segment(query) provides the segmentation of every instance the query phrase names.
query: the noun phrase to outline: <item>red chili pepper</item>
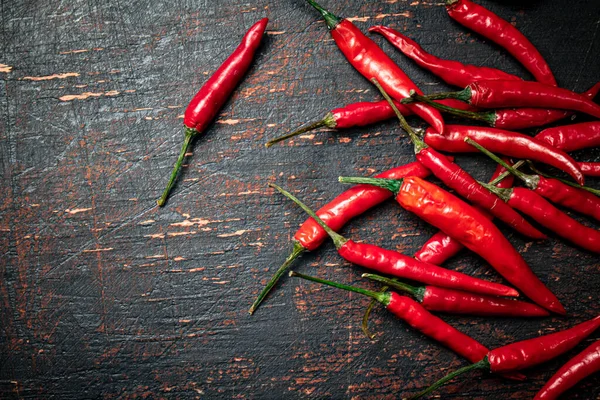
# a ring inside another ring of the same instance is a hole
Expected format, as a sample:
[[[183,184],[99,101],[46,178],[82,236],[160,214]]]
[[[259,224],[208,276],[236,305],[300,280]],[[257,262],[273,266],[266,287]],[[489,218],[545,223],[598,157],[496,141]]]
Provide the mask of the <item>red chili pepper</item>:
[[[157,202],[160,207],[164,206],[175,181],[189,147],[193,139],[205,130],[215,117],[220,109],[228,99],[233,91],[242,79],[252,63],[255,53],[259,46],[269,20],[265,18],[259,21],[248,30],[238,47],[200,89],[189,104],[184,114],[184,142],[179,156],[173,170],[166,188],[161,197]]]
[[[440,230],[439,232],[435,234],[422,246],[420,250],[415,253],[414,257],[418,260],[436,265],[442,265],[445,261],[454,256],[465,247],[459,242],[459,241],[449,236]],[[502,188],[507,188],[512,187],[515,177],[509,174],[506,178],[499,181],[495,186]],[[498,165],[490,181],[492,182],[501,176],[506,170],[500,165]],[[483,215],[492,219],[493,217],[488,213],[480,209],[479,210]]]
[[[442,93],[426,96],[427,100],[438,100],[452,98],[468,102],[472,105],[483,108],[499,108],[522,107],[561,109],[582,112],[600,119],[600,106],[589,99],[585,96],[566,89],[545,85],[537,82],[502,80],[492,80],[488,81],[480,81],[469,84],[463,91]],[[410,104],[415,101],[414,97],[400,101],[404,104]],[[420,96],[416,92],[415,97]]]
[[[578,165],[580,169],[585,176],[596,177],[600,177],[600,163],[588,162],[579,162]]]
[[[489,10],[468,0],[446,0],[446,6],[449,16],[458,23],[475,32],[504,48],[511,54],[528,70],[532,73],[536,80],[547,85],[556,86],[556,81],[549,66],[534,45],[515,27],[510,23]]]
[[[499,79],[506,80],[523,80],[519,77],[505,72],[496,68],[482,67],[462,63],[457,61],[447,60],[441,59],[424,51],[420,45],[411,39],[393,29],[379,25],[369,28],[369,32],[375,32],[381,34],[396,48],[419,65],[443,80],[448,84],[453,86],[464,87],[475,81]]]
[[[535,136],[535,139],[548,144],[555,148],[568,152],[588,148],[600,146],[600,122],[594,121],[545,129]]]
[[[392,197],[389,191],[368,185],[357,185],[341,194],[317,211],[317,215],[330,227],[336,231],[340,229],[353,218]],[[304,251],[315,251],[328,237],[327,233],[313,218],[308,218],[297,231],[294,236],[293,250],[284,263],[272,277],[250,308],[249,313],[253,313],[277,282],[285,273],[296,258]],[[376,176],[396,179],[408,176],[418,176],[424,178],[430,175],[430,171],[417,161],[406,165],[397,167],[384,172]]]
[[[499,202],[497,197],[484,188],[470,175],[456,164],[451,162],[441,154],[424,143],[415,133],[400,113],[396,112],[401,125],[409,135],[415,147],[416,158],[447,186],[453,189],[460,195],[490,213],[516,230],[529,237],[543,240],[546,236],[530,224],[519,214],[503,202]],[[374,83],[392,107],[396,108],[389,96],[375,79]]]
[[[371,178],[348,178],[342,177],[339,182],[369,184],[385,188],[393,192],[398,203],[405,209],[414,213],[422,219],[459,241],[466,247],[482,257],[508,281],[520,290],[537,304],[551,311],[561,314],[565,314],[565,310],[554,295],[535,275],[521,256],[493,223],[471,206],[448,192],[435,185],[416,177],[408,177],[401,180],[395,180]]]
[[[600,327],[600,316],[585,322],[566,330],[523,341],[517,342],[491,350],[483,359],[476,363],[460,369],[448,375],[410,399],[417,399],[429,393],[443,385],[455,377],[472,370],[478,369],[487,370],[494,373],[503,373],[519,371],[551,360],[570,350]]]
[[[438,134],[430,129],[426,131],[424,138],[425,143],[438,150],[455,153],[464,153],[477,152],[472,146],[465,142],[465,138],[470,138],[492,152],[515,158],[534,160],[553,166],[569,174],[580,184],[584,184],[584,176],[578,168],[576,161],[563,151],[523,134],[494,128],[447,124],[443,134]]]
[[[358,243],[344,237],[335,232],[329,227],[309,208],[294,196],[280,187],[272,183],[268,185],[275,188],[286,197],[293,201],[315,220],[319,223],[332,239],[339,254],[347,261],[382,273],[433,285],[486,294],[517,297],[519,292],[506,286],[471,277],[458,272],[449,270],[430,264],[423,263],[401,253],[365,243]]]
[[[416,300],[426,309],[430,311],[444,312],[454,314],[460,314],[484,316],[540,317],[549,315],[548,311],[536,305],[520,301],[489,296],[475,294],[457,290],[432,286],[423,286],[417,287],[409,285],[396,279],[391,279],[372,274],[362,274],[363,277],[379,282],[408,294]]]
[[[391,95],[395,99],[399,101],[408,96],[411,89],[420,93],[419,89],[394,61],[389,58],[377,44],[362,33],[356,26],[346,19],[341,19],[324,9],[313,0],[307,0],[324,18],[332,36],[338,47],[354,68],[369,80],[376,78]],[[432,107],[422,104],[417,107],[409,106],[411,110],[440,132],[444,130],[444,122],[440,113]]]
[[[600,371],[600,339],[581,352],[560,368],[557,372],[536,395],[534,400],[553,400],[558,399],[560,395],[572,387],[585,378]]]

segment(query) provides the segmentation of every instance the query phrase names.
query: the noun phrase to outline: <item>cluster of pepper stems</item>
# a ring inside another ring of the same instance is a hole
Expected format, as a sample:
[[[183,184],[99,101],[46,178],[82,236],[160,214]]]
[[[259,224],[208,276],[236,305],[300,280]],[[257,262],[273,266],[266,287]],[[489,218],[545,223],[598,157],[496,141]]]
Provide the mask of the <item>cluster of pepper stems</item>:
[[[275,183],[271,185],[306,211],[310,216],[295,234],[292,252],[251,306],[251,315],[302,252],[316,250],[330,236],[340,254],[346,261],[394,278],[369,273],[362,276],[385,285],[378,293],[289,271],[290,275],[365,295],[373,299],[363,319],[363,330],[372,339],[367,324],[372,305],[379,303],[414,328],[444,345],[473,364],[450,374],[411,398],[422,397],[464,372],[479,368],[517,381],[526,379],[519,371],[547,361],[569,351],[600,327],[600,316],[563,331],[515,343],[491,350],[432,314],[438,312],[485,316],[539,317],[567,313],[557,298],[537,277],[492,221],[495,217],[526,237],[542,241],[546,236],[516,211],[520,212],[557,235],[590,252],[600,253],[600,232],[573,219],[552,204],[560,205],[600,221],[600,191],[584,186],[585,176],[600,176],[600,163],[576,162],[567,152],[600,146],[600,121],[547,128],[533,138],[514,131],[558,122],[578,112],[600,119],[600,106],[592,101],[600,89],[600,82],[582,95],[559,87],[549,67],[537,49],[515,27],[487,9],[468,0],[448,0],[446,7],[451,19],[508,50],[537,80],[529,82],[500,70],[441,59],[426,52],[416,42],[389,27],[375,26],[368,30],[382,35],[399,51],[452,86],[463,87],[462,91],[425,96],[397,64],[351,22],[337,17],[312,0],[306,0],[322,15],[338,48],[356,70],[375,85],[386,100],[351,104],[331,111],[323,119],[268,142],[268,146],[320,127],[340,129],[370,125],[396,116],[414,144],[416,161],[384,172],[372,178],[340,177],[341,183],[357,184],[315,212]],[[240,45],[196,95],[185,112],[185,141],[170,180],[158,204],[164,207],[193,138],[206,129],[249,68],[269,21],[263,18],[248,31]],[[440,230],[412,257],[367,243],[353,241],[336,233],[351,219],[392,197],[404,208]],[[536,395],[535,399],[554,399],[584,378],[600,370],[600,341],[595,342],[563,366]],[[520,295],[516,289],[439,267],[465,247],[479,255],[535,304],[512,299]],[[482,152],[500,164],[489,183],[479,182],[438,150],[450,153]],[[537,170],[533,162],[546,164],[567,173],[575,182],[548,176]],[[445,124],[441,112],[481,122],[491,127]],[[422,137],[403,118],[414,113],[430,125]],[[432,174],[454,191],[456,196],[424,179]],[[526,163],[534,173],[527,174],[518,169]],[[526,187],[512,187],[516,176]],[[415,287],[397,278],[423,283]],[[521,159],[514,166],[510,159]]]

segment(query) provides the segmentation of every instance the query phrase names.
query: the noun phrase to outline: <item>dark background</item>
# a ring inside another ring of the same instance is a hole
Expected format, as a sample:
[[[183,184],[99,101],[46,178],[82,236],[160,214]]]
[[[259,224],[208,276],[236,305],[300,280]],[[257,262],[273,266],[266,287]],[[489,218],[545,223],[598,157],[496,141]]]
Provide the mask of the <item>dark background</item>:
[[[369,342],[361,333],[360,320],[367,301],[354,295],[287,278],[252,318],[247,313],[248,306],[291,248],[290,239],[305,215],[266,186],[267,182],[277,182],[317,208],[345,189],[335,181],[339,175],[369,175],[413,160],[412,146],[394,121],[342,132],[323,132],[266,150],[263,142],[324,114],[333,107],[361,100],[379,100],[377,93],[342,57],[316,12],[300,0],[241,1],[42,1],[1,1],[0,6],[0,193],[0,396],[4,398],[178,397],[191,398],[393,398],[419,389],[466,362],[379,309],[371,320],[378,339]],[[442,317],[491,348],[563,329],[599,314],[599,258],[555,238],[535,244],[503,228],[512,243],[567,307],[569,318],[533,319]],[[600,78],[600,4],[597,0],[482,2],[515,25],[540,49],[563,87],[583,92]],[[362,30],[379,23],[401,30],[438,56],[500,68],[527,78],[531,76],[506,53],[449,20],[440,1],[322,1],[333,12],[353,19]],[[168,204],[161,210],[155,206],[180,147],[184,106],[239,42],[245,31],[264,15],[272,19],[254,65],[212,127],[197,141]],[[342,232],[346,235],[412,254],[434,233],[434,229],[390,202],[358,219]],[[528,372],[529,382],[515,383],[477,373],[438,392],[445,399],[529,399],[562,364],[600,335],[596,333],[570,353]],[[294,264],[299,271],[359,284],[361,270],[343,262],[330,243]],[[427,93],[446,89],[439,80],[394,51],[381,37],[374,37]],[[447,266],[494,281],[502,279],[480,259],[465,251]],[[481,180],[490,176],[494,164],[480,156],[462,156],[457,162]],[[570,391],[566,398],[593,399],[600,395],[599,374]],[[579,160],[600,161],[600,152],[593,150],[574,154]]]

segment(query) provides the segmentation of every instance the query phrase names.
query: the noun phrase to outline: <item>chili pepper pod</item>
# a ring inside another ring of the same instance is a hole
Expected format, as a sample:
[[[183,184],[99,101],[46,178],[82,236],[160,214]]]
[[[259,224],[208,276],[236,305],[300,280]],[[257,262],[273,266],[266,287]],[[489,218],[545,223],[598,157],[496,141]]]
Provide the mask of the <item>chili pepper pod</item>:
[[[439,134],[428,128],[424,137],[425,143],[438,150],[454,153],[464,153],[477,152],[472,146],[465,142],[465,138],[470,138],[492,152],[519,159],[527,159],[544,163],[555,167],[569,174],[580,184],[584,184],[584,177],[575,160],[563,151],[523,134],[494,128],[447,124],[443,133]]]
[[[408,177],[401,180],[393,180],[355,177],[351,178],[341,177],[339,182],[370,184],[385,188],[393,192],[398,203],[405,209],[415,214],[425,221],[458,240],[466,247],[479,255],[485,260],[509,282],[519,289],[528,297],[537,304],[560,315],[566,313],[556,296],[543,284],[531,270],[525,261],[494,224],[473,207],[446,191],[435,185],[416,177]]]
[[[524,66],[528,70],[532,73],[536,80],[547,85],[556,86],[556,81],[550,68],[535,46],[514,26],[510,23],[489,10],[468,0],[446,0],[446,8],[449,16],[458,23],[475,32],[504,48]]]
[[[560,368],[536,395],[534,400],[555,400],[563,393],[574,386],[583,379],[595,373],[600,372],[600,339],[581,352]]]
[[[239,45],[236,49],[202,87],[196,94],[187,107],[184,114],[184,142],[166,188],[157,203],[161,207],[165,205],[170,192],[174,184],[188,149],[193,139],[204,131],[212,121],[240,82],[251,65],[256,51],[260,44],[268,22],[268,18],[263,18],[252,26],[247,32]]]
[[[368,185],[358,185],[345,191],[330,202],[317,211],[317,215],[330,227],[335,231],[340,229],[353,218],[392,197],[389,191]],[[254,312],[271,290],[285,273],[297,257],[305,251],[314,251],[329,237],[326,231],[312,218],[308,218],[296,232],[294,236],[292,251],[282,265],[275,273],[257,297],[249,311],[250,315]],[[378,177],[401,178],[405,176],[417,176],[426,178],[431,172],[419,162],[414,162],[394,168],[377,175]]]
[[[382,283],[392,288],[408,294],[429,311],[446,312],[444,313],[484,316],[535,317],[549,316],[548,311],[536,305],[516,300],[502,298],[476,294],[457,290],[432,286],[421,286],[417,287],[407,284],[396,279],[391,279],[373,274],[363,274],[362,277]]]
[[[578,165],[580,169],[585,176],[594,177],[600,177],[600,163],[588,162],[579,162]]]
[[[522,78],[516,76],[495,68],[483,67],[472,65],[466,65],[461,62],[441,59],[426,52],[423,49],[419,44],[394,29],[379,25],[369,28],[369,32],[379,33],[391,43],[396,48],[423,68],[429,71],[441,79],[448,84],[453,86],[464,87],[473,82],[480,80],[502,79],[503,80],[517,80],[522,81]]]
[[[294,196],[280,187],[272,183],[268,184],[277,190],[300,207],[316,221],[331,237],[339,254],[347,261],[385,274],[443,287],[459,289],[471,292],[503,296],[518,296],[518,292],[509,287],[479,279],[454,271],[449,270],[433,265],[420,262],[410,257],[395,251],[389,250],[373,245],[355,242],[340,235],[331,229],[309,208]]]
[[[446,376],[415,396],[410,399],[416,399],[430,393],[455,377],[472,370],[479,369],[495,373],[505,373],[518,371],[541,364],[557,357],[573,348],[600,327],[600,316],[585,322],[566,330],[527,340],[517,342],[491,350],[483,359],[476,363],[458,370]]]
[[[419,138],[396,108],[389,96],[374,78],[374,83],[395,111],[401,126],[408,134],[415,147],[415,153],[417,160],[427,167],[431,172],[447,186],[453,189],[460,195],[476,205],[487,211],[519,232],[529,237],[537,239],[543,239],[547,237],[534,227],[519,214],[503,202],[499,202],[497,197],[484,188],[470,175],[456,164],[450,161],[441,154],[427,145]]]
[[[375,78],[380,81],[384,88],[398,101],[406,97],[411,89],[420,92],[417,87],[401,68],[392,60],[385,53],[376,43],[366,36],[351,22],[333,15],[318,4],[313,0],[306,1],[317,10],[324,18],[332,37],[341,51],[353,67],[367,79]],[[427,105],[421,104],[416,107],[412,104],[409,108],[433,127],[441,132],[444,127],[444,121],[439,111]]]
[[[535,136],[536,140],[543,142],[557,149],[567,152],[600,146],[600,121],[594,121],[548,128],[542,131]]]

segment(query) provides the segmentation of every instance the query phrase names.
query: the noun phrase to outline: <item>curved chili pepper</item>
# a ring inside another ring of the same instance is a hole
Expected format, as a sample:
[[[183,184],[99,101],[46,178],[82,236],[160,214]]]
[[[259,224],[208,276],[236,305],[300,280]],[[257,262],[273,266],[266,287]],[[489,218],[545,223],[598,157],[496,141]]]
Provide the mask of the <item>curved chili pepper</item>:
[[[543,240],[546,236],[530,224],[519,214],[503,202],[499,202],[497,197],[484,188],[470,175],[456,164],[451,162],[441,154],[427,145],[421,140],[407,123],[403,116],[395,109],[397,116],[402,127],[408,134],[415,147],[416,158],[447,186],[453,189],[460,195],[490,213],[516,230],[529,237]],[[392,108],[396,108],[389,96],[376,80],[373,81]]]
[[[595,121],[569,125],[560,126],[546,129],[536,135],[534,139],[548,144],[555,148],[568,152],[588,148],[600,146],[600,122]]]
[[[367,185],[358,185],[347,190],[317,211],[317,215],[330,227],[336,231],[340,229],[353,218],[392,197],[391,193],[386,190]],[[308,218],[296,232],[294,236],[293,249],[283,264],[276,272],[258,296],[248,312],[252,314],[291,265],[296,258],[305,251],[315,251],[328,237],[327,233],[313,218]],[[407,176],[418,176],[424,178],[430,175],[430,171],[419,162],[415,162],[394,168],[377,175],[379,177],[386,177],[395,179]]]
[[[585,378],[600,371],[600,339],[581,352],[560,368],[536,395],[534,400],[553,400],[558,399],[560,395],[572,387]]]
[[[468,0],[446,0],[446,7],[449,16],[458,23],[475,32],[504,48],[511,54],[528,70],[532,73],[536,80],[547,85],[556,86],[556,81],[549,66],[534,45],[515,27],[510,23],[489,10]]]
[[[377,44],[366,36],[352,23],[345,19],[341,19],[324,9],[313,0],[306,0],[323,16],[332,36],[338,47],[354,68],[369,80],[376,78],[391,95],[395,99],[399,101],[406,97],[410,90],[420,91],[407,75],[385,53]],[[410,106],[411,110],[440,132],[444,130],[444,122],[440,113],[432,107],[422,104],[418,107]]]
[[[488,80],[497,79],[522,81],[522,78],[516,76],[495,68],[483,67],[460,63],[462,62],[441,59],[426,52],[422,48],[419,44],[397,31],[388,27],[378,25],[369,28],[369,32],[375,32],[380,34],[384,37],[396,48],[419,65],[432,73],[450,85],[464,87],[473,82],[481,80]]]
[[[416,177],[408,177],[401,180],[395,180],[371,178],[351,178],[341,177],[339,182],[369,184],[385,188],[394,194],[398,203],[405,209],[415,214],[425,221],[459,241],[466,247],[482,257],[508,281],[520,290],[537,304],[551,311],[561,314],[565,314],[565,310],[556,297],[535,275],[521,256],[493,223],[471,206],[448,192],[435,185]]]
[[[236,49],[202,87],[196,94],[187,107],[184,114],[184,142],[166,188],[157,203],[160,207],[164,206],[177,177],[188,149],[193,139],[207,128],[242,79],[252,63],[256,51],[260,44],[268,22],[268,18],[263,18],[252,26],[247,32],[239,45]]]
[[[585,176],[596,177],[600,177],[600,163],[588,162],[579,162],[578,165],[580,169]]]
[[[433,265],[420,262],[410,257],[395,251],[387,250],[377,246],[363,243],[358,243],[344,237],[335,232],[329,227],[309,208],[294,196],[277,185],[270,183],[270,185],[299,206],[317,222],[318,222],[332,239],[340,256],[350,262],[385,274],[443,287],[453,288],[478,293],[505,296],[518,296],[518,292],[506,286],[471,277],[458,272],[449,270]]]
[[[584,184],[584,177],[575,160],[563,151],[523,134],[494,128],[447,124],[443,134],[439,134],[428,128],[424,137],[425,143],[438,150],[455,153],[462,153],[477,152],[472,146],[465,142],[465,138],[470,138],[492,152],[515,158],[534,160],[553,166],[569,174],[580,184]]]
[[[442,265],[445,261],[454,256],[464,247],[459,241],[449,236],[440,230],[439,232],[435,234],[422,246],[420,250],[415,253],[414,257],[418,260],[436,265]],[[512,187],[515,177],[509,174],[506,178],[499,181],[495,186],[502,188],[508,188]],[[501,176],[506,170],[500,165],[498,165],[490,181],[492,182]],[[493,217],[488,213],[480,209],[483,215],[492,219]]]
[[[530,190],[523,188],[501,189],[495,187],[491,185],[484,184],[489,190],[497,195],[512,207],[531,217],[541,225],[551,230],[560,236],[583,248],[593,252],[600,253],[600,231],[588,227],[583,225],[559,210],[541,196]]]
[[[429,100],[438,100],[452,98],[468,102],[472,105],[483,108],[498,108],[521,107],[544,108],[558,109],[578,111],[600,118],[600,105],[593,102],[583,95],[561,88],[545,85],[537,82],[502,80],[492,80],[488,81],[480,81],[469,84],[463,91],[442,93],[423,97]],[[402,104],[412,104],[416,99],[408,98],[401,101]]]
[[[410,399],[417,399],[429,393],[443,385],[455,377],[472,370],[480,369],[495,373],[503,373],[519,371],[551,360],[570,350],[600,327],[600,316],[577,325],[569,329],[527,340],[517,342],[491,350],[483,359],[476,363],[460,369],[448,375],[415,396]]]
[[[417,287],[409,285],[396,279],[391,279],[373,274],[364,274],[361,276],[371,280],[379,282],[408,294],[421,304],[427,311],[433,311],[444,312],[454,314],[463,314],[481,316],[492,316],[535,317],[548,316],[549,312],[542,308],[533,304],[515,300],[475,294],[462,291],[432,286],[421,286]]]

